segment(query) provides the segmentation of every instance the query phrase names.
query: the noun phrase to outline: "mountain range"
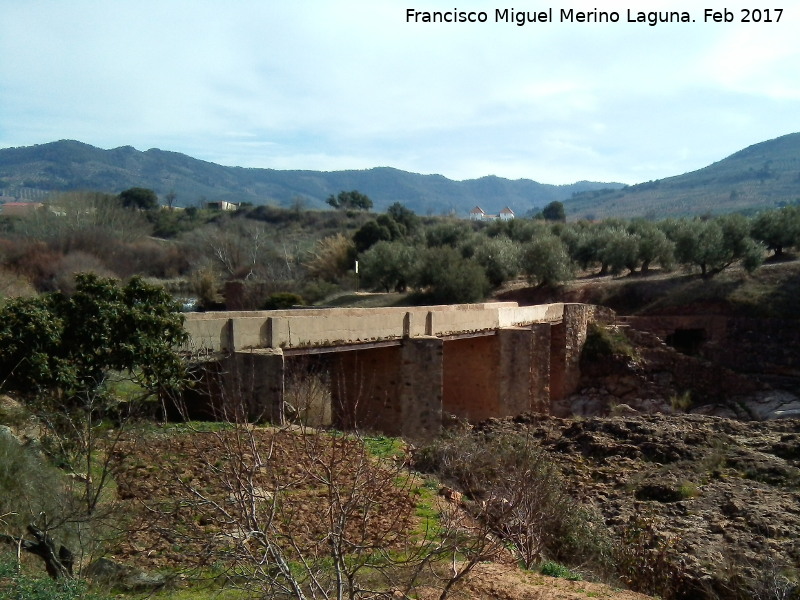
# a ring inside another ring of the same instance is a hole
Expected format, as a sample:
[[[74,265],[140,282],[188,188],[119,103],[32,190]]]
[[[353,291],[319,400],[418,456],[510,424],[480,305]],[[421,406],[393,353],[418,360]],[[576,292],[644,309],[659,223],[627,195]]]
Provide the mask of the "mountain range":
[[[800,203],[800,133],[794,133],[750,146],[704,168],[681,175],[605,191],[589,191],[577,194],[564,204],[568,214],[572,218],[640,217],[658,218],[739,212],[749,214],[762,210]]]
[[[133,187],[152,188],[162,199],[170,192],[176,193],[176,205],[190,206],[212,201],[247,202],[255,204],[291,205],[299,197],[308,208],[328,208],[325,199],[341,191],[358,190],[371,198],[378,212],[398,201],[419,214],[453,214],[464,216],[477,204],[490,214],[508,206],[521,215],[557,200],[562,201],[576,193],[607,188],[621,189],[622,184],[609,184],[584,181],[568,185],[548,185],[525,179],[511,180],[493,176],[463,181],[454,181],[440,175],[423,175],[386,167],[331,172],[263,169],[222,166],[177,153],[155,149],[139,151],[129,146],[106,150],[76,141],[65,140],[45,144],[0,150],[0,199],[39,199],[54,191],[93,190],[114,193]]]
[[[642,217],[651,218],[737,212],[751,213],[800,201],[800,132],[758,143],[697,171],[635,185],[582,181],[567,185],[550,185],[526,179],[511,180],[494,176],[462,181],[451,180],[441,175],[422,175],[388,167],[330,172],[229,167],[158,149],[139,151],[130,146],[106,150],[73,140],[0,150],[0,203],[15,200],[38,200],[55,191],[92,190],[114,193],[133,187],[151,188],[162,198],[174,191],[177,206],[190,206],[218,200],[289,206],[300,199],[307,208],[326,208],[325,199],[344,190],[357,190],[371,197],[378,212],[398,201],[419,214],[455,214],[463,217],[476,205],[493,214],[508,205],[518,216],[530,213],[553,201],[563,201],[568,218]]]

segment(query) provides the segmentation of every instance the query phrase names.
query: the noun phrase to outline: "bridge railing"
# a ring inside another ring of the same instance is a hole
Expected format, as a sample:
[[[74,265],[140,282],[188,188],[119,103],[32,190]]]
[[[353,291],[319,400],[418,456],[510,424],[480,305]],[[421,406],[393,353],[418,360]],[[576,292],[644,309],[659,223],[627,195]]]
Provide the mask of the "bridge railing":
[[[438,337],[493,330],[542,322],[559,322],[563,317],[563,304],[555,304],[520,307],[514,302],[415,307],[304,309],[270,311],[189,313],[186,318],[185,327],[190,336],[189,349],[215,352],[259,348],[293,348],[333,346],[401,339],[405,337],[434,336]]]

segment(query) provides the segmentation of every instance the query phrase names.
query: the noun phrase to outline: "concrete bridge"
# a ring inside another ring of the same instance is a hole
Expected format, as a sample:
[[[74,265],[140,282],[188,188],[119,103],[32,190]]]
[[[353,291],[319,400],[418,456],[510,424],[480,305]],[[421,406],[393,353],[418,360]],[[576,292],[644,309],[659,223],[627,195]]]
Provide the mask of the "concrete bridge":
[[[608,310],[584,304],[553,304],[521,307],[511,301],[468,305],[358,309],[298,309],[277,311],[196,313],[187,315],[185,326],[190,336],[189,350],[214,358],[224,382],[220,388],[229,407],[235,402],[244,407],[249,418],[282,422],[288,409],[300,413],[316,424],[333,424],[341,428],[362,427],[414,438],[431,436],[441,430],[443,414],[451,414],[471,421],[515,415],[531,410],[548,410],[551,401],[572,393],[578,384],[580,355],[589,322],[608,318]],[[305,393],[299,391],[305,378],[314,375],[325,390]]]

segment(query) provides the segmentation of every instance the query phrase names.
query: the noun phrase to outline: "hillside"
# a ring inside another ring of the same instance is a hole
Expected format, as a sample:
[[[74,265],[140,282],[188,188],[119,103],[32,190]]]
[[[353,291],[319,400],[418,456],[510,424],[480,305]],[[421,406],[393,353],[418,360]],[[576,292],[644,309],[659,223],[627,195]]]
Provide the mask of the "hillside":
[[[177,153],[154,149],[141,152],[129,146],[106,150],[76,141],[65,140],[46,144],[0,150],[0,199],[39,199],[51,191],[88,189],[116,193],[134,186],[154,189],[162,198],[171,191],[177,193],[177,205],[189,206],[205,200],[289,205],[297,198],[302,198],[310,208],[324,208],[326,197],[344,190],[356,189],[372,198],[376,210],[381,211],[398,201],[419,214],[456,214],[464,217],[476,204],[491,213],[508,206],[520,215],[556,200],[563,201],[578,192],[607,188],[620,188],[621,184],[582,182],[558,186],[522,179],[514,181],[493,176],[472,180],[454,181],[440,175],[423,175],[386,167],[361,170],[327,172],[296,170],[260,169],[222,166]]]
[[[800,198],[800,133],[795,133],[753,145],[702,169],[681,175],[643,183],[615,190],[583,192],[565,202],[566,213],[573,218],[637,217],[660,218],[738,212],[752,213],[760,209],[773,208],[797,202]]]

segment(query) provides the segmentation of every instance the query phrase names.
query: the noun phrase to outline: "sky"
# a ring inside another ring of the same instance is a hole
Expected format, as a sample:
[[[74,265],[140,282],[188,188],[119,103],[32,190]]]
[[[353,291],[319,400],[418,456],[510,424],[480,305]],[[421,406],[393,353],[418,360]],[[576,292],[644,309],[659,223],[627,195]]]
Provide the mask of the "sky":
[[[460,180],[492,175],[559,185],[585,180],[631,184],[685,173],[708,165],[752,144],[800,130],[800,0],[709,4],[721,21],[684,0],[576,0],[571,2],[478,0],[65,0],[0,0],[0,149],[73,139],[106,149],[129,145],[141,150],[158,148],[229,166],[330,171],[385,166]],[[486,13],[486,22],[424,22],[407,17],[409,12]],[[628,10],[635,21],[639,12],[688,13],[693,22],[629,23]],[[505,10],[552,13],[552,19],[518,25],[496,17]],[[618,22],[571,22],[560,17],[562,8],[591,17],[606,12]],[[774,7],[751,15],[751,22],[741,22],[755,4]]]

